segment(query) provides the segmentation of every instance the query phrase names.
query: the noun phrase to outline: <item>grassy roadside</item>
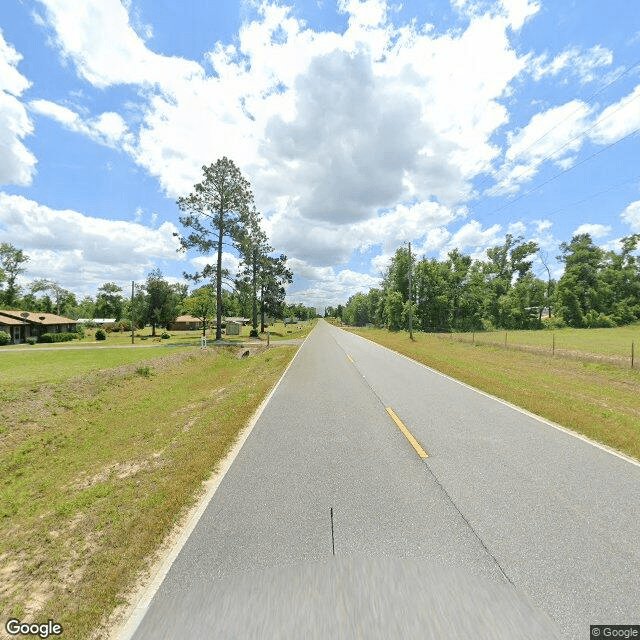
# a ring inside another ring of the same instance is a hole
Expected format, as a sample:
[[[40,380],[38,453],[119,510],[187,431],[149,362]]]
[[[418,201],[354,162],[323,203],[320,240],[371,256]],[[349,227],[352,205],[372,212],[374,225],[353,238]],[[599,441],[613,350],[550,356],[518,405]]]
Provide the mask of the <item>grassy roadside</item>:
[[[431,334],[415,333],[415,341],[410,340],[407,332],[390,332],[386,330],[350,328],[348,330],[412,358],[448,375],[505,400],[636,458],[640,460],[640,372],[611,365],[560,359],[547,356],[503,349],[485,345],[477,346],[452,340],[443,340]]]
[[[202,486],[296,352],[295,346],[267,350],[261,347],[255,355],[241,359],[230,349],[172,351],[160,358],[123,364],[99,371],[85,370],[78,376],[25,386],[23,381],[2,382],[0,408],[6,429],[0,436],[0,620],[14,616],[24,620],[55,620],[63,625],[65,639],[85,639],[123,600],[123,594],[133,585],[175,523],[196,500]],[[140,359],[148,357],[148,350],[130,350]]]

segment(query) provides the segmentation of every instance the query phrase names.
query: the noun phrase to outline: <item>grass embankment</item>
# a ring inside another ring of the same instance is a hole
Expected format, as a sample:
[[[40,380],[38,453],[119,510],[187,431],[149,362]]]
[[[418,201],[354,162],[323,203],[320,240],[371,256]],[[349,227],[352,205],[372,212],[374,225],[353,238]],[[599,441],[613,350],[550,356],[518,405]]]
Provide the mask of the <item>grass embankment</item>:
[[[568,360],[490,346],[477,346],[452,340],[443,340],[433,334],[414,333],[415,340],[411,342],[407,332],[391,332],[379,329],[350,329],[351,331],[412,358],[448,375],[460,380],[634,457],[640,460],[640,372],[607,364]],[[598,334],[592,334],[595,342]]]
[[[101,621],[123,602],[123,596],[149,564],[163,540],[198,497],[203,485],[293,356],[295,346],[267,350],[259,346],[259,353],[240,360],[230,349],[163,351],[153,360],[148,350],[82,351],[40,353],[20,371],[17,352],[7,371],[17,373],[0,380],[0,423],[5,427],[0,437],[0,621],[13,616],[29,621],[55,620],[63,625],[65,639],[86,639]],[[15,354],[2,354],[6,364]],[[92,370],[101,363],[111,368]]]

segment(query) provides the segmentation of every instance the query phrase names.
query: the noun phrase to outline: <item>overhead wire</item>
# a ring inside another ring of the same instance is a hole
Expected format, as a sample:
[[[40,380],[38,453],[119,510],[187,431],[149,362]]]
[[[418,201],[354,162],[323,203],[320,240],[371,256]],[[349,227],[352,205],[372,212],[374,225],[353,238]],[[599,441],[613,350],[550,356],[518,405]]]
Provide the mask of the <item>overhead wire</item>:
[[[602,87],[593,93],[582,102],[588,104],[598,95],[614,84],[633,69],[640,66],[640,59],[639,59],[626,67],[615,77]],[[581,110],[581,106],[572,111],[524,148],[520,153],[523,154],[537,144],[558,127]],[[540,164],[553,157],[563,148],[579,137],[583,135],[599,124],[599,120],[590,127],[575,136],[572,139],[553,151],[540,162]],[[475,187],[479,188],[489,180],[492,176],[488,175]],[[607,114],[607,118],[626,106],[627,102],[614,112]],[[507,166],[515,163],[511,161],[504,164],[503,166]],[[489,193],[489,198],[496,194]],[[633,100],[640,96],[635,96]]]
[[[636,133],[640,132],[640,128],[636,128],[636,129],[585,158],[551,177],[535,187],[521,194],[516,198],[506,203],[502,206],[492,211],[491,213],[497,213],[501,211],[541,188],[559,177],[585,163],[594,157],[604,152],[628,138]]]
[[[625,108],[632,102],[640,98],[640,91],[638,94],[614,110],[609,113],[604,117],[600,117],[590,126],[580,132],[545,157],[538,161],[539,166],[548,160],[553,159],[558,153],[560,151],[574,141],[580,138],[599,125],[604,121],[619,111]],[[490,190],[487,195],[491,197],[498,194],[498,192],[491,193],[494,190]]]

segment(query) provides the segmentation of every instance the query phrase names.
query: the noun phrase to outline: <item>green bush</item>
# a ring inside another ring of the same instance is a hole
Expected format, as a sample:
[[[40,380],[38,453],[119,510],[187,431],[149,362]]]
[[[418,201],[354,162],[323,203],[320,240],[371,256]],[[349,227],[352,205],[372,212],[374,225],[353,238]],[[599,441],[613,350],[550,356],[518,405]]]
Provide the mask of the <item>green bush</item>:
[[[593,310],[590,310],[585,316],[585,323],[588,328],[612,328],[617,326],[615,321],[610,317],[604,314]]]
[[[101,341],[106,340],[107,336],[106,332],[101,328],[100,328],[96,330],[95,337],[96,340]]]
[[[558,316],[553,316],[550,318],[546,316],[542,318],[542,327],[546,329],[561,329],[567,327],[567,325],[563,318]]]
[[[44,343],[55,343],[69,341],[73,340],[78,338],[78,334],[69,332],[61,332],[59,333],[45,333],[39,336],[39,342]]]
[[[250,332],[250,337],[252,337],[257,338],[259,334],[257,329],[251,329]]]
[[[27,338],[26,341],[28,344],[32,345],[36,344],[37,340],[38,339],[34,336],[31,336]]]
[[[11,338],[10,334],[4,331],[0,331],[0,345],[4,345],[8,344],[11,340]]]
[[[78,325],[75,332],[79,340],[85,337],[85,331],[83,326],[82,325]]]
[[[171,336],[170,335],[168,332],[164,331],[161,335],[161,338],[164,339],[170,339]]]

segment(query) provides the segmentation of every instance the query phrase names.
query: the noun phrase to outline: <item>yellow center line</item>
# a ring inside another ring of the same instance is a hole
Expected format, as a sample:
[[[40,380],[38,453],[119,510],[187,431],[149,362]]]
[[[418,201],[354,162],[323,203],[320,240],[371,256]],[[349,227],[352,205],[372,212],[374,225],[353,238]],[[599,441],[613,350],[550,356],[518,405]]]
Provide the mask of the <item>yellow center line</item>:
[[[387,407],[386,411],[409,442],[420,458],[424,460],[428,457],[428,453],[423,448],[395,413],[391,407]]]
[[[348,354],[347,355],[348,360],[352,363],[354,363],[354,361],[352,357]]]

